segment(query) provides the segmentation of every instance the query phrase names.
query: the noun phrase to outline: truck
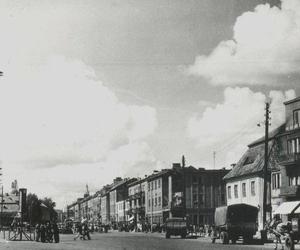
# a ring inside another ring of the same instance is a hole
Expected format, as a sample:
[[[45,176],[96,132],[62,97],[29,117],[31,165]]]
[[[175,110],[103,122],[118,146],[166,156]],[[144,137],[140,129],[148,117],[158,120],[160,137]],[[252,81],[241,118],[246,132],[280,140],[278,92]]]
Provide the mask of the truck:
[[[167,238],[171,238],[169,237],[173,235],[176,236],[180,235],[182,239],[183,238],[186,238],[187,232],[187,223],[185,219],[176,217],[178,218],[173,217],[175,218],[170,218],[166,220],[165,227],[165,232],[166,230],[165,237]]]
[[[241,204],[237,204],[226,206],[216,208],[215,213],[215,224],[211,235],[212,243],[215,243],[216,239],[220,239],[223,244],[228,244],[230,240],[234,245],[241,236],[243,239],[244,243],[251,243],[255,234],[258,228],[257,225],[258,208],[247,204]]]

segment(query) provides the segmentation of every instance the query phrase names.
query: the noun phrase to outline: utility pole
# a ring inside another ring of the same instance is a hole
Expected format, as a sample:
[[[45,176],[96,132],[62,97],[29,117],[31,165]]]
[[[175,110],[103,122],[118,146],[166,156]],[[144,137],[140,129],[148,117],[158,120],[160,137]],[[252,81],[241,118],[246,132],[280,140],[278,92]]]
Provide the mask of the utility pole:
[[[269,135],[268,137],[269,129],[269,121],[270,119],[269,114],[271,113],[269,110],[270,105],[267,101],[265,109],[265,144],[264,161],[263,178],[264,182],[263,191],[263,225],[264,227],[266,222],[267,198],[267,183],[269,178],[268,177],[268,166],[269,156],[268,147]]]
[[[184,154],[182,157],[182,163],[183,179],[183,190],[182,197],[183,213],[183,217],[187,217],[186,210],[186,193],[185,195],[186,189],[186,181],[185,170],[186,162]]]

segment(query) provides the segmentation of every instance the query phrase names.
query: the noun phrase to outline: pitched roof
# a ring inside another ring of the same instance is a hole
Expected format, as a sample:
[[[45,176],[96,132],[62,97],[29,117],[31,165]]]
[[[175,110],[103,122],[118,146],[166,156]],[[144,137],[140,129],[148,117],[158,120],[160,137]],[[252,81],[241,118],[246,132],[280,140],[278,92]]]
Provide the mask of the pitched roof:
[[[249,175],[258,174],[262,173],[264,165],[264,144],[262,143],[255,146],[249,148],[241,158],[237,164],[233,168],[229,173],[224,176],[225,181],[226,180],[236,178]],[[269,155],[268,170],[278,170],[279,168],[279,164],[277,163],[276,150],[276,144],[274,141],[270,141],[272,142],[269,142]]]

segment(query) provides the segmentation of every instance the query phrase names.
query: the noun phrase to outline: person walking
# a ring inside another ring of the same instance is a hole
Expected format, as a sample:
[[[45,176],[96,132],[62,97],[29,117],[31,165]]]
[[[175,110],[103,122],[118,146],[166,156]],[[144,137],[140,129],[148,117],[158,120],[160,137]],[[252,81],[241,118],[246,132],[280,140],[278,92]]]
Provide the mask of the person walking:
[[[35,227],[36,237],[36,242],[39,242],[40,241],[41,233],[40,229],[40,225],[38,222]]]
[[[41,224],[40,227],[40,239],[42,243],[45,243],[46,239],[46,229],[44,224]]]
[[[54,241],[55,243],[59,243],[59,229],[57,224],[55,222],[53,225],[53,233]]]
[[[76,228],[77,234],[74,238],[74,240],[79,239],[77,238],[83,239],[83,232],[81,223],[79,223]]]
[[[85,241],[85,236],[87,236],[87,239],[90,240],[91,240],[89,231],[89,227],[88,227],[87,223],[84,223],[83,228],[83,238]]]

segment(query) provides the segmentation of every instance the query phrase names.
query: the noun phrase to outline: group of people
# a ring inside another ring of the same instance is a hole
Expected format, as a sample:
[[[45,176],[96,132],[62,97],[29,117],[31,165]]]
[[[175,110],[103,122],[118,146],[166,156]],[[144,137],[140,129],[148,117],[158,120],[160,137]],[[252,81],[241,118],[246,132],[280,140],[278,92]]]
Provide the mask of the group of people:
[[[91,239],[90,236],[90,231],[87,223],[86,222],[82,222],[75,225],[75,229],[76,237],[75,235],[74,240],[78,239],[79,237],[82,240],[86,240],[86,239],[90,240]]]
[[[35,228],[36,234],[36,240],[37,242],[48,243],[53,243],[51,242],[59,243],[59,229],[56,223],[53,223],[47,222],[45,223],[37,224]]]

